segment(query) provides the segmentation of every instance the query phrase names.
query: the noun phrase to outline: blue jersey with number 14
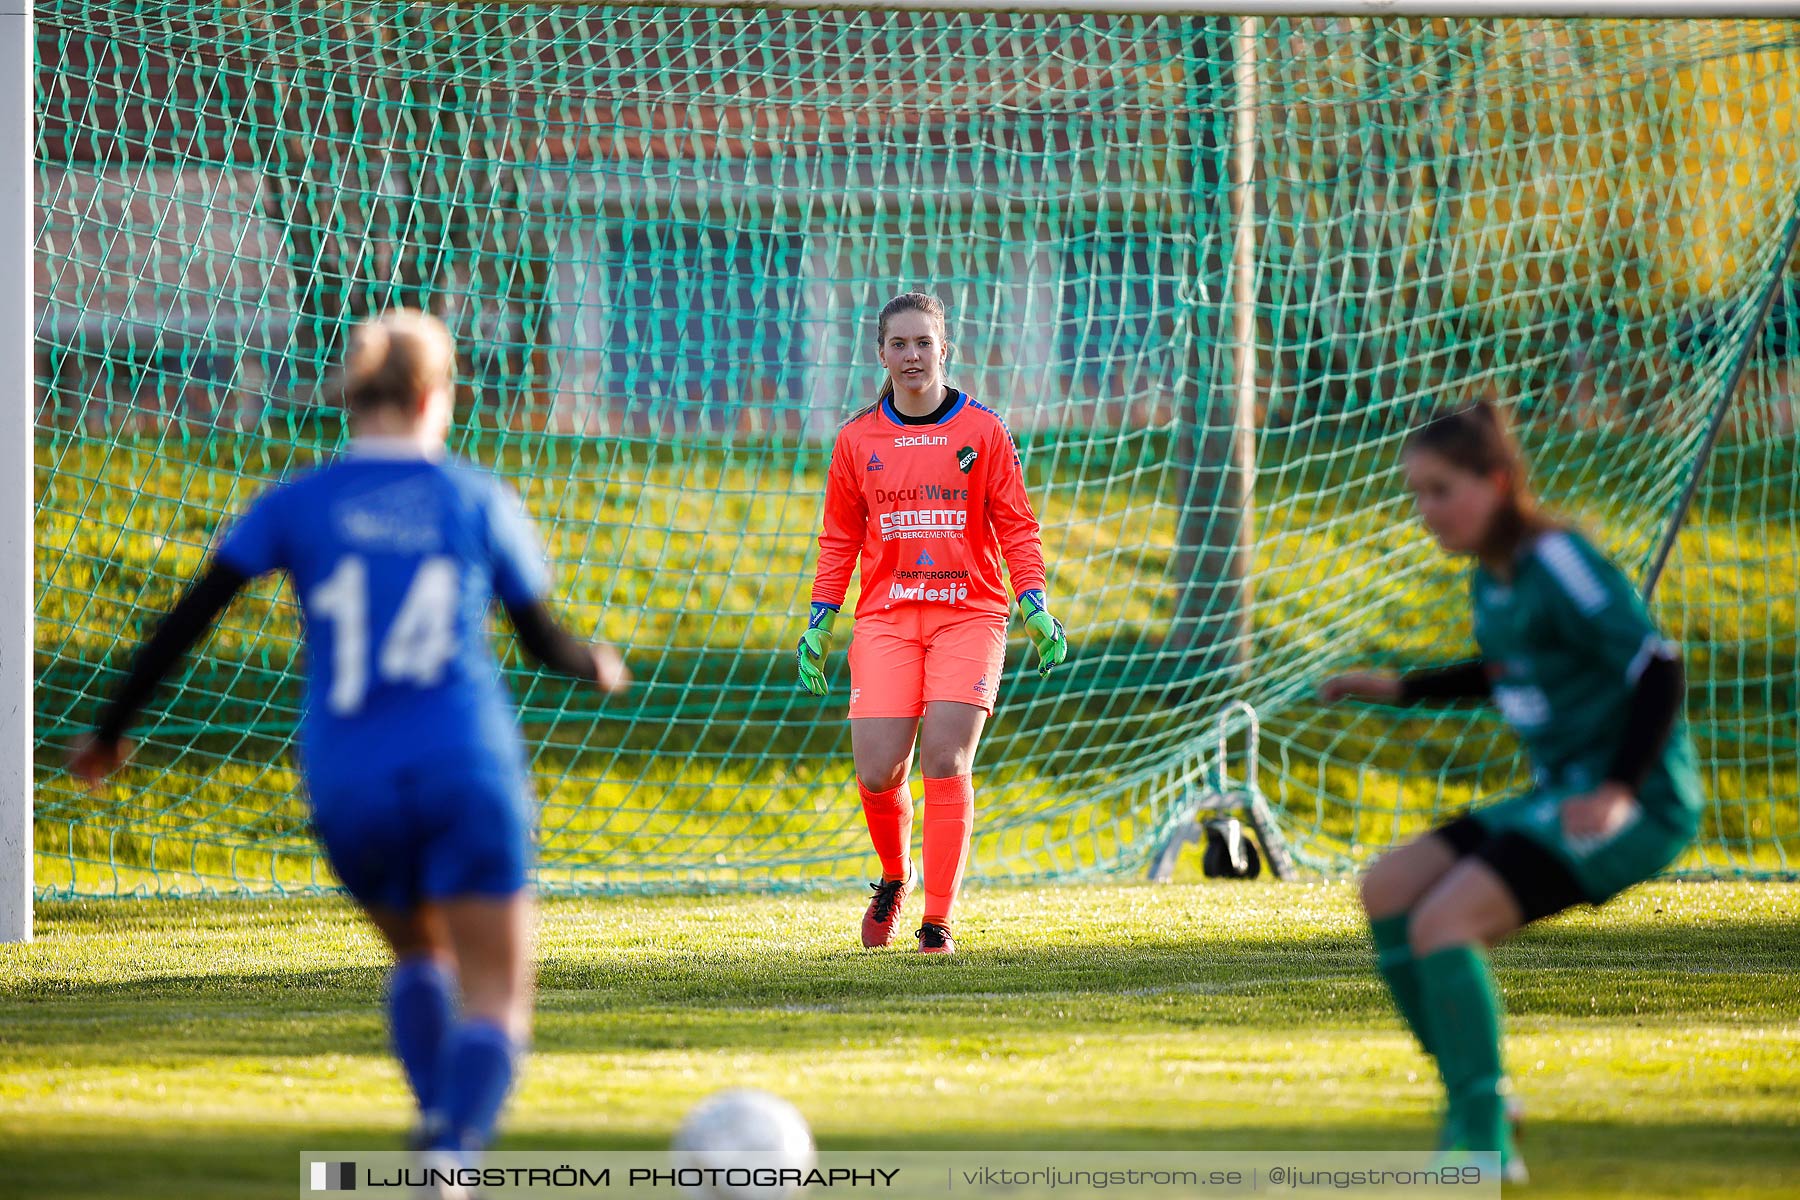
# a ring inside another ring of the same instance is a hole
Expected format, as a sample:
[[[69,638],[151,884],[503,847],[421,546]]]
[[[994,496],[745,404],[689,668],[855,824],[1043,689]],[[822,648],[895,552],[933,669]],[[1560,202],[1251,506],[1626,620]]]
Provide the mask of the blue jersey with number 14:
[[[510,773],[523,770],[523,749],[510,699],[498,673],[486,625],[490,600],[520,607],[544,596],[549,577],[538,540],[514,495],[490,476],[458,462],[428,459],[409,446],[371,441],[353,442],[349,454],[263,494],[217,547],[219,561],[251,578],[275,570],[287,571],[303,612],[309,669],[300,744],[303,769],[316,790],[326,780],[383,775],[411,767],[460,762],[486,763]]]

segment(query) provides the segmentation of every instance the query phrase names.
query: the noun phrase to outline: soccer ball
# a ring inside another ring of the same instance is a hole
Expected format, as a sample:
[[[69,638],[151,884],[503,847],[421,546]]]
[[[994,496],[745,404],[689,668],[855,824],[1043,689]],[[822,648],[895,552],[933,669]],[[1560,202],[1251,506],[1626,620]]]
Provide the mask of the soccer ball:
[[[694,1200],[782,1200],[799,1190],[799,1179],[816,1163],[816,1152],[809,1126],[797,1107],[777,1096],[757,1089],[732,1089],[711,1096],[689,1112],[675,1136],[672,1147],[678,1182]]]

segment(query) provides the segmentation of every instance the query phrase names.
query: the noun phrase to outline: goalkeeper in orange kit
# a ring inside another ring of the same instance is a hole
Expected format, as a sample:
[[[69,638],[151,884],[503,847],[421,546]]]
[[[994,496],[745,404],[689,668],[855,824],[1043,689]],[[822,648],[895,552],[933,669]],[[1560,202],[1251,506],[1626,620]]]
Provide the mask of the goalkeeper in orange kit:
[[[829,691],[823,668],[836,618],[860,556],[862,586],[849,653],[852,744],[861,799],[883,875],[863,917],[864,946],[888,946],[914,881],[909,852],[914,809],[907,779],[916,743],[925,777],[922,840],[924,911],[917,942],[922,953],[954,953],[951,919],[968,854],[974,807],[972,761],[1002,675],[1008,602],[1001,574],[1002,554],[1044,674],[1068,654],[1063,626],[1048,611],[1039,525],[1028,501],[1016,448],[1001,417],[943,381],[948,348],[943,307],[930,295],[906,292],[883,307],[878,324],[879,358],[889,376],[876,402],[846,422],[838,434],[829,470],[811,614],[797,652],[801,684],[818,696]]]

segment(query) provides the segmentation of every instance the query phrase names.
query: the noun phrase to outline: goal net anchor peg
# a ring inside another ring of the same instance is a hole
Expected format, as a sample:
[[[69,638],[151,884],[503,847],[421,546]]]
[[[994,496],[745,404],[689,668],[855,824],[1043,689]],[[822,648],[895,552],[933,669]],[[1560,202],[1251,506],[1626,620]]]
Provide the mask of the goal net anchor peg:
[[[1191,843],[1203,845],[1208,876],[1255,877],[1264,859],[1276,877],[1288,882],[1297,877],[1296,869],[1272,807],[1258,785],[1260,727],[1254,707],[1240,699],[1229,705],[1216,721],[1217,753],[1205,774],[1206,788],[1190,797],[1188,814],[1176,821],[1152,857],[1146,878],[1152,882],[1170,882],[1182,848]],[[1229,719],[1240,711],[1245,718],[1247,763],[1242,784],[1233,781],[1228,770]],[[1255,832],[1255,841],[1244,836],[1245,823]]]

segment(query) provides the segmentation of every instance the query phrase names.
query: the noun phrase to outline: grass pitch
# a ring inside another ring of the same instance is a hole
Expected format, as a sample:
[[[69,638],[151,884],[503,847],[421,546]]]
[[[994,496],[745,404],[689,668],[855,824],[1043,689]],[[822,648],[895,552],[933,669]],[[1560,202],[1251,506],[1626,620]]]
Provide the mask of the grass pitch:
[[[1397,1022],[1373,973],[1351,886],[1259,883],[976,890],[958,924],[963,953],[949,962],[854,948],[856,894],[554,901],[544,909],[537,1039],[501,1142],[513,1150],[659,1146],[690,1104],[723,1085],[761,1085],[794,1099],[810,1117],[823,1147],[1346,1149],[1426,1147],[1435,1133],[1436,1079]],[[37,943],[0,949],[0,1196],[53,1197],[290,1197],[301,1149],[396,1148],[408,1121],[402,1081],[386,1050],[378,1003],[385,969],[378,944],[341,902],[285,901],[44,904]],[[1502,949],[1496,957],[1510,1008],[1509,1062],[1529,1108],[1530,1196],[1784,1196],[1800,1172],[1800,887],[1664,883],[1638,890],[1601,913],[1570,914]]]

